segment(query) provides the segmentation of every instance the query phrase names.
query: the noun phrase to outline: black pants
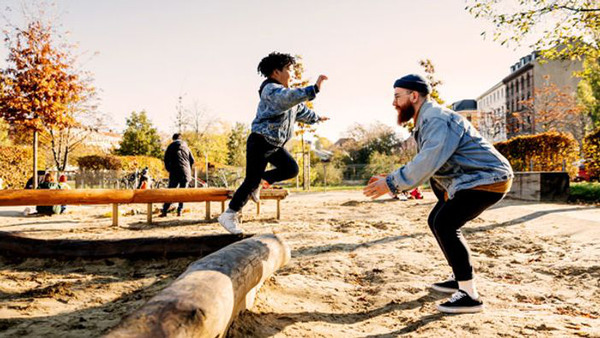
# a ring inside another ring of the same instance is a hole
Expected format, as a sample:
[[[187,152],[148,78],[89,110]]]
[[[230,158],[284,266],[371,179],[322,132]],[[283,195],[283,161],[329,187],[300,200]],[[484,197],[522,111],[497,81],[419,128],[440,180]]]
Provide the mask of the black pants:
[[[240,211],[247,202],[251,193],[258,187],[262,178],[270,184],[292,178],[298,175],[299,169],[297,163],[286,149],[269,144],[262,135],[255,133],[251,133],[247,140],[246,169],[246,176],[243,183],[236,191],[229,205],[230,210]],[[269,162],[276,168],[265,172],[266,167]]]
[[[176,178],[170,177],[169,180],[168,188],[187,188],[189,183],[187,179],[184,177],[180,177]],[[171,203],[164,203],[162,213],[165,214],[167,213]],[[178,213],[180,213],[183,209],[183,203],[180,202],[177,209]]]
[[[453,199],[444,202],[444,190],[431,180],[431,185],[438,201],[428,217],[428,224],[438,243],[445,257],[452,269],[456,280],[461,281],[471,280],[473,277],[473,271],[469,249],[460,229],[465,224],[479,215],[484,211],[501,200],[505,194],[476,190],[463,190],[456,193]]]

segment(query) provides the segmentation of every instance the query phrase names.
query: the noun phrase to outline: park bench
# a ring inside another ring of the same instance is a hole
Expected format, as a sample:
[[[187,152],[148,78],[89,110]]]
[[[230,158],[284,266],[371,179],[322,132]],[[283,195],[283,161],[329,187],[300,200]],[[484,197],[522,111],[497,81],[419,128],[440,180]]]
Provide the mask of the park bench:
[[[0,206],[54,205],[91,205],[112,204],[112,226],[118,226],[118,208],[120,204],[147,204],[147,222],[152,224],[152,203],[201,202],[206,202],[206,220],[211,219],[210,202],[221,202],[221,211],[225,211],[225,202],[233,196],[233,190],[222,188],[189,188],[187,189],[142,189],[132,190],[110,189],[85,189],[63,190],[0,190]],[[260,196],[262,200],[277,200],[277,219],[281,218],[280,201],[286,198],[289,193],[286,189],[263,189]],[[260,213],[260,204],[257,204],[257,213]]]

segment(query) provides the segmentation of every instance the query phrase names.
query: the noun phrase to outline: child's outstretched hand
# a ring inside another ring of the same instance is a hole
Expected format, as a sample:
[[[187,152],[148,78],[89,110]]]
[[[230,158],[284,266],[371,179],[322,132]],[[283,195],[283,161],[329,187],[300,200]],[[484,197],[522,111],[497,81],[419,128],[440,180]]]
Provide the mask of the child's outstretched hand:
[[[324,80],[328,80],[328,77],[325,75],[319,75],[318,79],[317,79],[316,84],[318,87],[320,91],[322,88],[322,83]]]
[[[325,116],[320,116],[318,121],[316,122],[322,122],[330,120],[330,118]]]

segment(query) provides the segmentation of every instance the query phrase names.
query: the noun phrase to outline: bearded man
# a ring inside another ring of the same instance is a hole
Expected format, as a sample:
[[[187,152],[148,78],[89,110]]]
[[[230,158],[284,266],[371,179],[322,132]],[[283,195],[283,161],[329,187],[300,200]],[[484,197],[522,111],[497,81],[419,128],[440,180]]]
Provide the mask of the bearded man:
[[[437,306],[439,310],[446,313],[471,313],[483,310],[483,304],[475,286],[473,269],[469,249],[460,229],[464,225],[501,200],[510,189],[512,182],[513,172],[509,163],[487,140],[483,139],[469,121],[453,111],[438,105],[430,100],[431,87],[425,79],[419,75],[409,74],[395,81],[393,105],[398,113],[398,124],[404,124],[412,119],[414,123],[413,135],[417,143],[418,152],[412,161],[385,177],[374,179],[363,191],[365,195],[374,199],[387,193],[394,194],[417,187],[428,180],[433,191],[438,200],[428,218],[428,224],[442,251],[453,273],[446,281],[434,283],[431,287],[438,292],[453,293],[451,299]]]

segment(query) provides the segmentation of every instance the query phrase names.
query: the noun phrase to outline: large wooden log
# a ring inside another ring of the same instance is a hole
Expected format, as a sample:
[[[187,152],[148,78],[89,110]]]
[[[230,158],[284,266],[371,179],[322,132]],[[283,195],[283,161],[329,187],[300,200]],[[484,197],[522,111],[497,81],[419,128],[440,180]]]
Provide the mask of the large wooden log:
[[[134,196],[134,190],[104,189],[84,189],[62,190],[36,190],[23,189],[19,190],[4,190],[0,191],[0,206],[44,205],[65,205],[96,204],[131,203]]]
[[[124,320],[108,334],[108,337],[223,337],[235,317],[245,309],[251,307],[256,291],[269,276],[289,261],[290,257],[289,247],[274,235],[263,235],[240,241],[195,262],[173,283],[150,300],[142,307]]]
[[[231,193],[230,190],[222,188],[191,188],[187,189],[148,189],[132,190],[110,189],[84,189],[62,190],[4,190],[0,191],[0,206],[39,205],[70,205],[93,204],[117,204],[140,203],[188,202],[217,201],[226,200]]]
[[[234,191],[224,188],[190,188],[186,189],[143,189],[135,190],[113,189],[84,189],[62,190],[0,190],[0,206],[45,205],[67,205],[100,204],[158,203],[173,202],[193,202],[216,201],[224,201],[230,198]],[[287,197],[288,191],[281,189],[269,189],[261,191],[261,198],[268,199],[281,199]]]
[[[26,237],[0,231],[0,254],[9,257],[29,257],[62,259],[85,258],[90,259],[112,257],[143,258],[188,256],[190,255],[205,256],[252,235],[234,235],[226,234],[186,237],[160,237],[102,240],[51,239],[39,239]]]

